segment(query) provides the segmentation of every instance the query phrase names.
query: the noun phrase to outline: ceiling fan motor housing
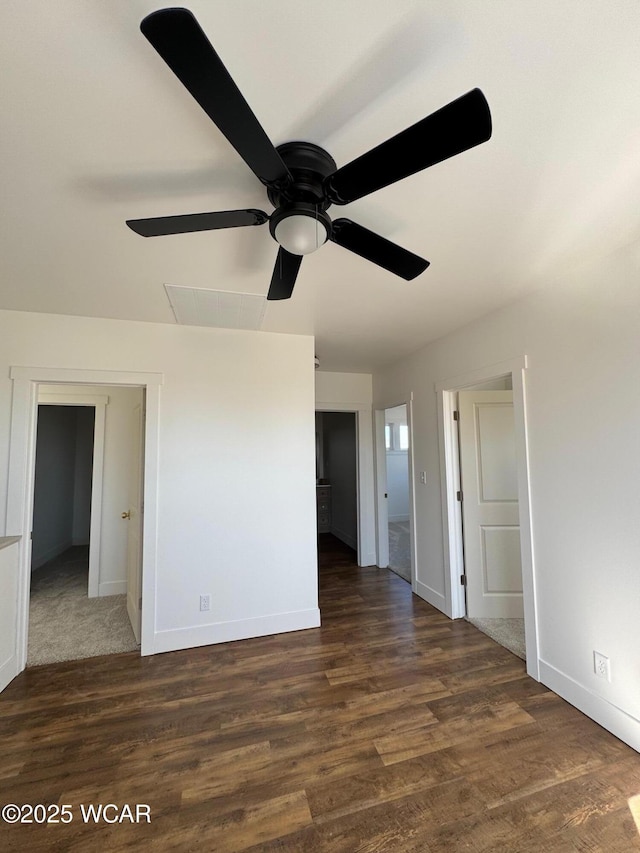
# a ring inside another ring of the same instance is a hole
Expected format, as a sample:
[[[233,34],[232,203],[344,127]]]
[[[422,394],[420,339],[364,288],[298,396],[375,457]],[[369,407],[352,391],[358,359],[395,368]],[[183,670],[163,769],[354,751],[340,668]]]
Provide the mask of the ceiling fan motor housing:
[[[276,149],[289,170],[293,180],[281,185],[266,186],[269,199],[276,209],[270,218],[269,226],[272,236],[276,239],[275,231],[280,222],[292,216],[304,216],[312,218],[323,225],[328,239],[331,234],[331,218],[325,213],[332,203],[326,196],[324,188],[325,179],[335,171],[337,167],[332,157],[323,149],[313,143],[303,142],[291,142],[280,145]]]

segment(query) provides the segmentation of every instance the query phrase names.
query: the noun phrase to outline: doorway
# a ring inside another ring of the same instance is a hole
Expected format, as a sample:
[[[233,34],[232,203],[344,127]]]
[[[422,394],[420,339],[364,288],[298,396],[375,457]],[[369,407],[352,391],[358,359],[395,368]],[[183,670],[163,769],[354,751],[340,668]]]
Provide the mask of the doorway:
[[[10,634],[6,636],[7,662],[2,673],[1,689],[25,668],[27,656],[29,593],[31,558],[31,527],[33,507],[33,481],[35,450],[35,429],[39,386],[61,383],[67,386],[87,385],[143,388],[145,407],[144,454],[144,512],[141,518],[143,547],[142,564],[141,655],[154,654],[156,642],[155,599],[157,572],[159,407],[163,377],[160,373],[72,368],[29,367],[11,365],[9,373],[13,386],[10,428],[6,526],[7,535],[18,540],[16,575],[17,592],[11,613]]]
[[[524,660],[526,652],[520,547],[520,529],[513,401],[511,378],[507,376],[502,379],[472,387],[457,393],[457,419],[460,460],[460,495],[463,521],[464,585],[467,619],[484,633]]]
[[[411,435],[411,401],[375,410],[374,417],[375,445],[377,557],[377,565],[381,568],[387,568],[411,584],[414,594],[416,590],[414,528],[414,514]]]
[[[140,524],[140,514],[131,525],[130,480],[139,485],[141,464],[133,451],[140,440],[136,411],[141,409],[142,389],[105,386],[43,385],[38,387],[37,430],[36,434],[27,663],[31,665],[136,650],[139,646],[139,567],[131,548],[132,541],[139,552],[140,536],[131,534]],[[133,616],[126,604],[129,596],[137,603]],[[132,585],[136,585],[136,592],[131,596]]]
[[[524,358],[482,369],[436,385],[441,454],[442,488],[447,591],[452,618],[465,617],[489,633],[478,621],[488,619],[521,620],[519,654],[527,660],[527,672],[539,681],[535,594],[529,487],[529,472],[525,409],[525,376],[526,362]],[[508,647],[505,636],[498,633],[493,639]],[[517,629],[517,622],[507,627]]]
[[[386,490],[388,545],[388,568],[404,580],[411,584],[411,548],[409,462],[409,430],[406,404],[384,409]]]
[[[357,417],[356,412],[334,411],[318,411],[315,416],[316,432],[316,493],[318,542],[320,550],[335,549],[335,539],[353,551],[353,556],[356,562],[359,548],[358,475],[358,450]]]

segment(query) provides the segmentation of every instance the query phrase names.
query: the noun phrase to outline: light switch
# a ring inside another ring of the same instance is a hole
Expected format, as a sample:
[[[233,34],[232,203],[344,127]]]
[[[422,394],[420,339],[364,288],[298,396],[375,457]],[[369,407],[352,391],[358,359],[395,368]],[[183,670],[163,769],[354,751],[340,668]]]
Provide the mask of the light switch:
[[[421,473],[420,471],[420,480],[421,484],[426,484],[427,480],[427,475],[426,471],[422,471]]]

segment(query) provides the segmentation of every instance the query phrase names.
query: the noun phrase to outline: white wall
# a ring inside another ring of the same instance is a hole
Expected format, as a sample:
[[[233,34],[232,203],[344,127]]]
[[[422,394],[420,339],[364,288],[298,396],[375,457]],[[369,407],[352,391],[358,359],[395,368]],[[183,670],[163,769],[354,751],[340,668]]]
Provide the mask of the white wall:
[[[413,392],[413,458],[416,471],[427,470],[427,484],[416,486],[416,542],[418,579],[444,594],[443,540],[435,384],[485,366],[527,355],[526,398],[530,452],[533,537],[542,681],[640,749],[640,657],[637,652],[640,617],[640,494],[636,473],[640,468],[640,385],[638,381],[640,312],[639,258],[637,246],[550,283],[548,288],[431,345],[374,377],[374,399],[407,398]],[[593,650],[610,656],[612,683],[594,677]]]
[[[373,391],[371,374],[361,374],[317,371],[315,373],[315,386],[316,402],[325,405],[338,403],[349,404],[358,403],[371,407]]]
[[[318,625],[315,519],[314,398],[313,341],[310,337],[0,311],[0,453],[0,519],[5,519],[11,386],[8,365],[68,367],[98,370],[159,372],[164,376],[160,402],[157,569],[154,650],[159,651]],[[199,612],[199,595],[211,593],[211,612]]]

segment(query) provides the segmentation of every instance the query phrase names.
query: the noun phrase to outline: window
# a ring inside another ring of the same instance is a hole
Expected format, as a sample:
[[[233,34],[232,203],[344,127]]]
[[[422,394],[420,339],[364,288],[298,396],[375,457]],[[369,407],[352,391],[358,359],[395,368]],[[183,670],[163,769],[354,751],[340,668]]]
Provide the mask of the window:
[[[408,451],[409,447],[409,438],[408,425],[404,424],[388,423],[385,426],[385,447],[387,451]]]
[[[399,427],[399,449],[404,451],[409,449],[409,440],[408,425],[404,425],[400,424]]]

